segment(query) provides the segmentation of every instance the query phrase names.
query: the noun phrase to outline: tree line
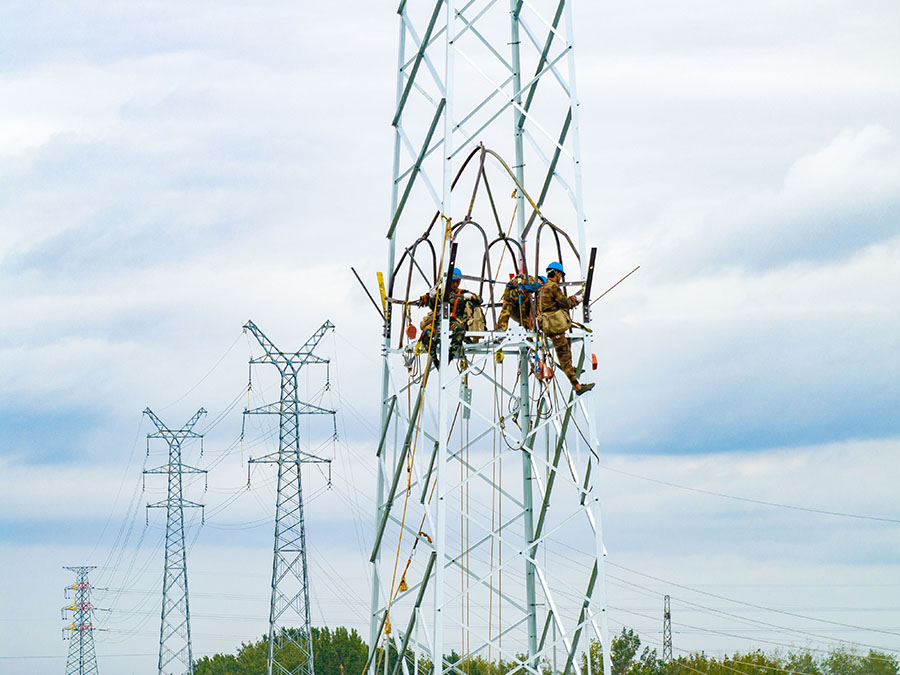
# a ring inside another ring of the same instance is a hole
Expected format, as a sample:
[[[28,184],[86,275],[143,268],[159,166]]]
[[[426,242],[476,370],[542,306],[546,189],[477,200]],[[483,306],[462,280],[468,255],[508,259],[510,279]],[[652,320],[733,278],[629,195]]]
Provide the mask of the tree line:
[[[803,649],[765,653],[760,650],[715,657],[700,652],[680,656],[667,663],[660,660],[655,649],[642,645],[639,637],[630,629],[624,628],[611,642],[612,675],[859,675],[900,675],[900,663],[895,656],[875,650],[862,653],[840,647],[825,654]],[[356,630],[340,627],[333,629],[312,627],[313,655],[316,675],[363,675],[368,659],[368,647]],[[265,675],[268,645],[267,636],[254,642],[242,643],[235,654],[217,654],[200,658],[194,665],[194,675]],[[453,651],[444,658],[464,675],[504,675],[520,667],[526,655],[519,655],[513,660],[490,660],[480,655],[465,657]],[[602,647],[598,641],[592,640],[587,654],[582,655],[576,667],[569,668],[572,675],[602,675]],[[379,649],[373,657],[380,673],[392,674],[399,654],[391,648],[387,653]],[[289,670],[302,663],[300,654],[287,651],[278,660]],[[428,675],[431,671],[431,662],[421,658],[418,670],[421,675]],[[538,666],[543,675],[554,675],[554,669],[550,663],[541,662]],[[407,655],[409,670],[413,667],[412,655]],[[558,664],[556,672],[564,670],[564,664]]]

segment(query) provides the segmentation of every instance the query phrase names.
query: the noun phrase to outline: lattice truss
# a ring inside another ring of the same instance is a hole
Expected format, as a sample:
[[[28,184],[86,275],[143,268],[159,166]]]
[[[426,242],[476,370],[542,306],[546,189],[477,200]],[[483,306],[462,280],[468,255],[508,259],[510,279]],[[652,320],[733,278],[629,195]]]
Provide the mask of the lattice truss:
[[[147,505],[147,508],[166,508],[166,523],[165,554],[158,664],[158,675],[193,673],[193,663],[190,624],[189,595],[184,524],[184,509],[189,508],[203,508],[202,504],[183,498],[183,474],[206,474],[206,471],[182,463],[182,447],[185,441],[191,439],[202,439],[202,435],[192,430],[207,411],[201,407],[181,429],[168,428],[153,411],[148,408],[144,410],[158,431],[148,434],[147,439],[163,439],[168,445],[168,461],[165,465],[144,471],[144,475],[161,474],[167,475],[167,498]]]
[[[62,608],[63,619],[71,616],[72,622],[63,629],[63,637],[71,639],[69,646],[65,675],[97,675],[98,669],[93,634],[96,629],[93,623],[93,615],[94,607],[91,600],[92,587],[88,578],[89,571],[97,568],[93,566],[68,566],[64,567],[77,575],[76,581],[65,589],[65,598],[74,600],[71,604]]]
[[[383,412],[378,458],[376,531],[370,558],[373,568],[369,670],[399,675],[427,671],[468,673],[475,660],[504,661],[504,670],[574,672],[590,637],[608,645],[599,489],[596,485],[598,446],[594,395],[576,396],[557,366],[553,378],[543,377],[556,358],[547,338],[511,322],[508,331],[495,330],[503,291],[512,274],[539,275],[555,259],[566,267],[566,291],[590,287],[593,255],[587,247],[582,206],[571,6],[563,2],[438,1],[401,3],[393,187],[385,297]],[[414,302],[429,290],[440,300],[453,267],[462,269],[462,287],[482,298],[486,324],[483,331],[470,330],[457,358],[450,359],[449,305],[438,302],[439,369],[427,345],[416,345],[416,330],[424,312]],[[571,350],[583,384],[594,380],[590,309],[578,309]],[[609,650],[604,648],[604,673],[610,673]]]
[[[250,364],[268,364],[276,367],[280,376],[280,397],[278,401],[245,411],[245,415],[277,415],[279,423],[279,444],[277,452],[249,460],[249,464],[268,463],[277,465],[277,490],[266,675],[314,675],[314,662],[310,621],[310,598],[301,468],[303,464],[330,464],[330,460],[319,457],[301,448],[300,435],[300,415],[330,415],[333,423],[335,411],[299,400],[298,374],[306,366],[312,364],[327,364],[328,360],[314,354],[314,350],[326,333],[335,327],[327,320],[297,352],[282,352],[251,320],[243,328],[254,336],[264,351],[263,355],[251,359]]]

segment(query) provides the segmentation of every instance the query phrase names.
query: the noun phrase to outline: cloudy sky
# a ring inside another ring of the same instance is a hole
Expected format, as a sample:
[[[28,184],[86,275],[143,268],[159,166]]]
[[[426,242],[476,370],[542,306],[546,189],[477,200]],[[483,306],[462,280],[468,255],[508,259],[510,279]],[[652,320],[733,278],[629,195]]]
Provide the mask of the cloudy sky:
[[[332,389],[321,393],[325,372],[310,373],[303,395],[340,408],[338,441],[321,450],[334,455],[334,489],[315,471],[307,476],[315,622],[365,628],[368,591],[364,554],[371,540],[372,429],[378,417],[380,323],[348,271],[353,264],[370,282],[385,263],[397,18],[389,3],[26,2],[0,4],[0,563],[6,580],[0,629],[0,672],[55,673],[63,668],[67,646],[60,638],[63,589],[73,578],[63,565],[96,564],[98,644],[101,671],[147,673],[155,670],[164,521],[159,510],[145,515],[143,504],[163,498],[161,477],[149,477],[142,492],[141,470],[164,463],[165,447],[146,445],[147,405],[174,428],[205,406],[204,446],[186,446],[184,460],[209,469],[209,489],[192,482],[186,496],[207,503],[206,526],[192,515],[190,571],[195,656],[231,649],[266,632],[273,496],[271,468],[257,466],[248,491],[246,458],[274,448],[270,426],[254,417],[240,440],[252,342],[240,328],[251,317],[278,345],[298,347],[328,317],[338,329],[323,342]],[[600,351],[604,499],[611,625],[635,627],[646,644],[659,647],[663,594],[671,595],[676,652],[847,646],[900,650],[900,216],[900,4],[873,0],[688,2],[580,3],[576,9],[586,207],[606,286],[639,264],[642,269],[595,307]],[[271,374],[255,372],[251,406],[277,395]]]

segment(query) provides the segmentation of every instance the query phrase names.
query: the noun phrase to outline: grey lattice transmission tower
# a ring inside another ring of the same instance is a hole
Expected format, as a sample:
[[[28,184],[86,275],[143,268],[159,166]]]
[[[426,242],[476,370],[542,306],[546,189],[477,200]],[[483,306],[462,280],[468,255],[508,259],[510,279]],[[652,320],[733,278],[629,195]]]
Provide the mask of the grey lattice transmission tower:
[[[250,360],[250,364],[272,364],[280,371],[280,401],[249,410],[244,414],[277,414],[279,418],[279,451],[260,458],[250,458],[249,463],[274,463],[278,465],[278,473],[273,560],[268,640],[267,675],[280,674],[313,675],[314,671],[310,617],[309,583],[307,567],[307,554],[301,474],[301,464],[331,462],[300,449],[299,415],[326,414],[334,415],[334,411],[300,401],[298,395],[298,372],[308,364],[327,364],[327,360],[315,355],[313,351],[327,332],[335,326],[327,320],[298,351],[291,353],[281,352],[251,320],[243,328],[251,332],[264,350],[264,355]],[[290,670],[285,664],[298,656],[300,663]]]
[[[144,471],[144,474],[164,474],[168,475],[167,498],[158,502],[148,504],[146,508],[165,508],[167,513],[166,526],[166,543],[159,647],[158,670],[159,675],[171,673],[193,673],[193,669],[184,524],[184,508],[202,508],[202,504],[184,499],[182,492],[182,474],[205,474],[206,471],[183,464],[182,459],[182,444],[184,440],[203,438],[192,429],[207,410],[201,408],[181,429],[171,430],[148,408],[143,412],[148,415],[158,430],[148,435],[147,439],[164,439],[168,444],[168,463],[159,467]]]
[[[92,587],[88,578],[89,571],[97,568],[94,566],[69,566],[64,568],[76,573],[76,582],[66,588],[66,598],[75,601],[62,609],[63,618],[70,614],[74,620],[63,629],[64,638],[69,634],[70,642],[65,675],[96,675],[98,672],[93,635],[95,628],[93,624],[93,605],[91,599]]]
[[[670,600],[670,595],[664,596],[664,613],[663,636],[663,643],[662,658],[663,662],[668,663],[672,661],[672,630],[671,623]]]

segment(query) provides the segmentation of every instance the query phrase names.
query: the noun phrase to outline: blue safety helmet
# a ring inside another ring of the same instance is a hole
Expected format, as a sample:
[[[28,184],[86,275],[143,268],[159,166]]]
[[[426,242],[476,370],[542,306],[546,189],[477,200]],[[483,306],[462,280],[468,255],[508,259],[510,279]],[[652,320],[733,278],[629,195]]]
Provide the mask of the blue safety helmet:
[[[536,278],[540,283],[540,285],[543,285],[547,283],[547,277],[540,275]]]
[[[565,273],[563,267],[560,262],[552,262],[547,266],[546,270],[548,274],[552,271],[557,271],[565,277]]]
[[[461,280],[462,276],[461,272],[458,268],[454,267],[453,270],[451,277],[451,280]]]

